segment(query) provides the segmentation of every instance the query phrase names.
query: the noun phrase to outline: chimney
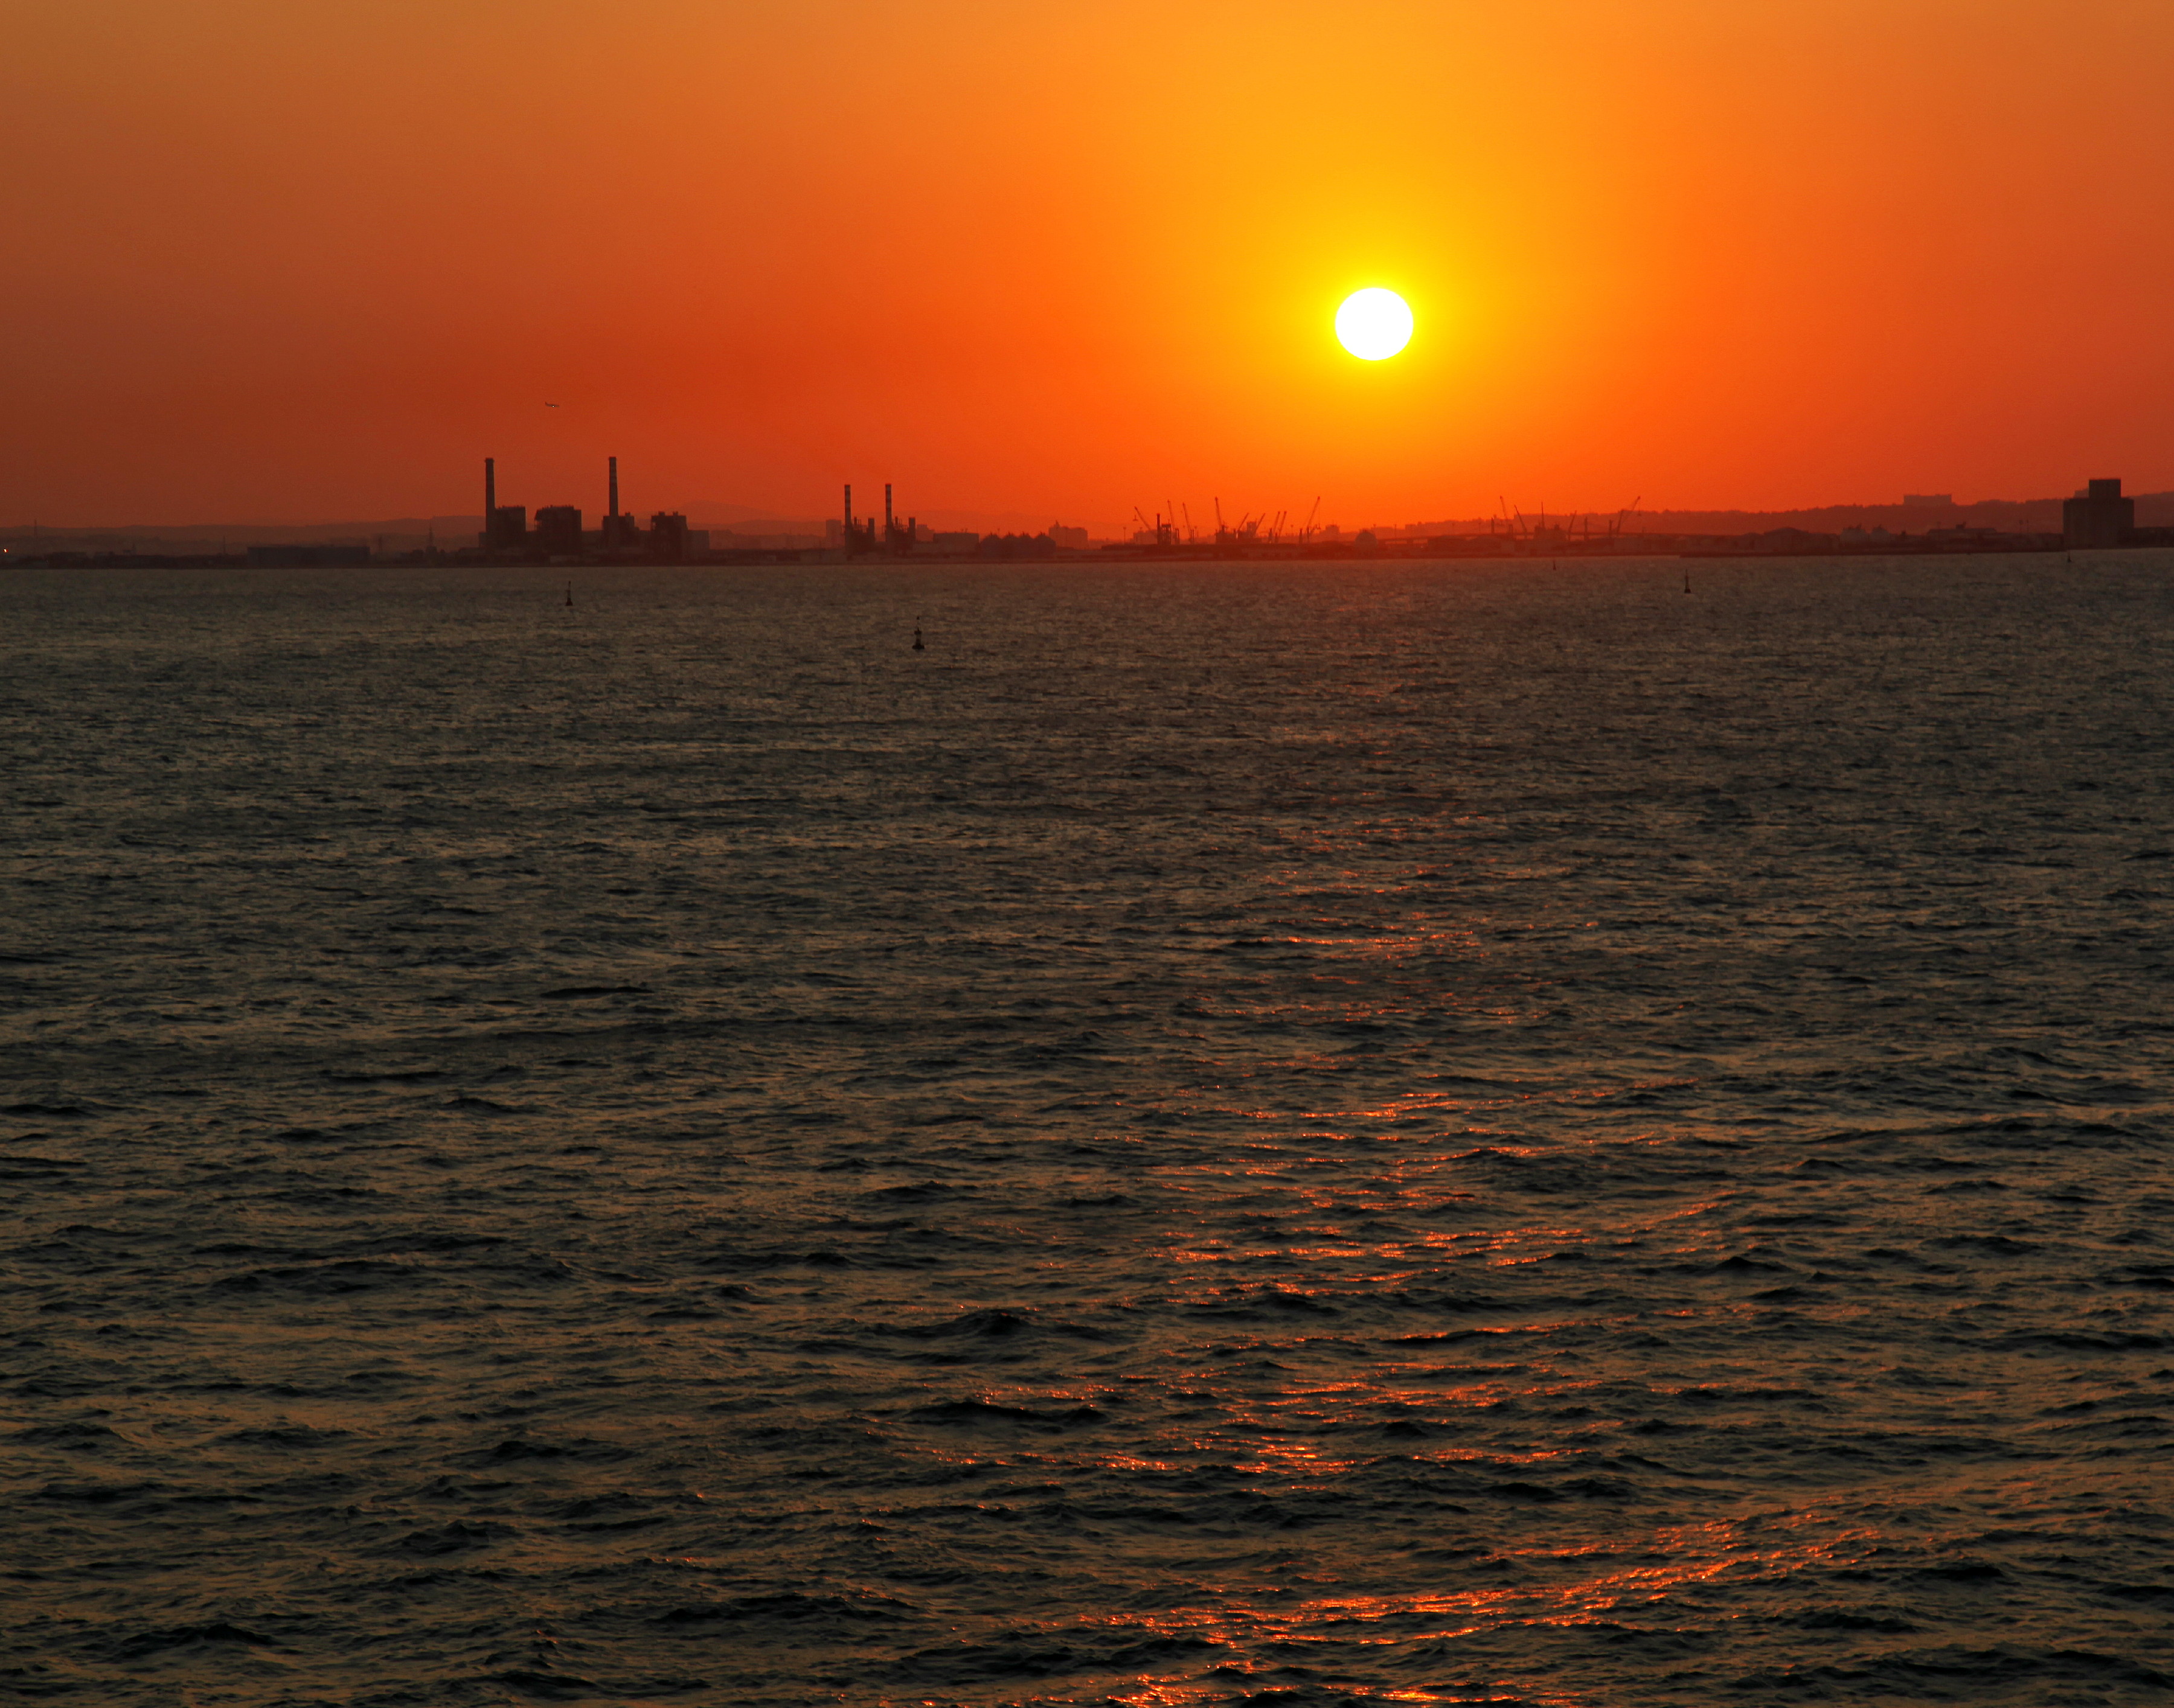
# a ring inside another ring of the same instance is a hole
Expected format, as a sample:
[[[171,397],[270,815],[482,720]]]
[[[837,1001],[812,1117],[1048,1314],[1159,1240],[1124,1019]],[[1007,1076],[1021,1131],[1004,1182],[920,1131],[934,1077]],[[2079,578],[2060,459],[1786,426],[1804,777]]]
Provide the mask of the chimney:
[[[486,457],[484,462],[484,543],[487,549],[495,544],[497,531],[495,483],[495,458]]]
[[[846,531],[849,539],[852,530],[852,490],[850,484],[846,484],[844,488],[844,521]]]
[[[884,489],[885,495],[884,525],[886,537],[890,536],[893,525],[892,497],[892,484],[886,482]]]
[[[619,512],[619,499],[617,457],[614,455],[608,458],[608,515],[616,519]]]

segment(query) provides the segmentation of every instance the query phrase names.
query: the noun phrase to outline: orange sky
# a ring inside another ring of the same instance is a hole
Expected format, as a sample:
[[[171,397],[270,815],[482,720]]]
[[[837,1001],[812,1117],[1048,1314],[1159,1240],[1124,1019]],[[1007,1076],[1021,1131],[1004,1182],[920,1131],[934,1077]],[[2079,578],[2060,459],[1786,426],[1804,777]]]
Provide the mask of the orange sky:
[[[792,516],[830,512],[841,480],[917,511],[1025,513],[1111,527],[1165,498],[1305,511],[1353,525],[1532,508],[1705,506],[2053,495],[2112,473],[2139,489],[2174,489],[2174,133],[2163,112],[2174,13],[2164,0],[0,0],[6,184],[0,525],[361,518],[475,511],[478,458],[497,456],[506,502],[602,504],[598,463],[620,455],[631,509],[733,501]],[[1404,356],[1364,365],[1333,342],[1336,303],[1369,283],[1407,295],[1420,328]]]

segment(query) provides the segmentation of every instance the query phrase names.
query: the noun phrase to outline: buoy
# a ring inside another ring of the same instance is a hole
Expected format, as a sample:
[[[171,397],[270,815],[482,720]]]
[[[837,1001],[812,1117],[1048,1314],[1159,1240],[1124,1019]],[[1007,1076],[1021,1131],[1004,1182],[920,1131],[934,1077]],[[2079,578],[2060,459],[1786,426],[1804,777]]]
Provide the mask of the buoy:
[[[917,624],[915,630],[911,650],[918,651],[925,650],[922,630]]]
[[[571,594],[571,581],[567,585],[565,600],[565,607],[571,609],[574,604]]]

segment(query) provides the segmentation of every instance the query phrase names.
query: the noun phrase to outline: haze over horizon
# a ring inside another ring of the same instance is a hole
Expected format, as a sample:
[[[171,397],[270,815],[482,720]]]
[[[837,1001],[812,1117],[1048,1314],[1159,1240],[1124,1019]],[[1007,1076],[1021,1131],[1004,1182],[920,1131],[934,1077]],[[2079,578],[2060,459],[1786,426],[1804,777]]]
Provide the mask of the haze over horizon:
[[[1647,504],[1626,517],[1616,511],[1580,511],[1536,505],[1522,513],[1528,523],[1545,516],[1571,522],[1590,516],[1593,525],[1618,524],[1631,533],[1736,532],[1750,527],[1852,520],[1864,526],[1891,524],[1915,529],[1956,525],[2045,532],[2058,530],[2063,494],[2024,498],[1957,498],[1950,494],[1804,505],[1762,511],[1727,507],[1660,509]],[[101,524],[0,523],[0,540],[19,542],[35,535],[120,538],[210,538],[222,534],[357,538],[378,532],[410,543],[425,528],[435,528],[451,545],[458,533],[481,528],[480,511],[453,510],[423,515],[329,517],[262,516],[180,522],[143,520]],[[664,507],[684,513],[693,527],[765,536],[798,532],[821,534],[831,518],[818,514],[795,516],[724,500],[682,500],[668,496]],[[1065,518],[1030,511],[998,511],[965,508],[913,512],[932,528],[1034,532]],[[1393,530],[1490,531],[1490,516],[1343,517],[1323,515],[1321,525]],[[2132,492],[2141,527],[2174,527],[2174,491]],[[1130,520],[1108,525],[1095,538],[1127,538],[1132,531]],[[654,505],[629,505],[636,515]],[[857,501],[865,512],[867,494]]]
[[[823,0],[788,8],[650,0],[610,9],[554,0],[283,7],[265,0],[103,0],[65,9],[8,3],[18,91],[0,123],[29,171],[11,181],[10,346],[0,524],[79,525],[468,513],[481,455],[497,457],[509,502],[589,504],[603,455],[620,455],[640,503],[677,506],[722,489],[770,516],[831,515],[841,481],[876,494],[887,478],[916,513],[1055,516],[1107,531],[1171,495],[1361,522],[1528,509],[1785,510],[1934,491],[2044,496],[2113,473],[2138,492],[2174,487],[2174,343],[2160,311],[2174,283],[2174,240],[2149,201],[2174,162],[2152,80],[2174,45],[2174,14],[2137,3],[1825,4],[1779,14],[1706,1],[1497,6],[1010,7]],[[1353,363],[1329,332],[1338,300],[1379,283],[1411,300],[1420,331],[1393,362]]]

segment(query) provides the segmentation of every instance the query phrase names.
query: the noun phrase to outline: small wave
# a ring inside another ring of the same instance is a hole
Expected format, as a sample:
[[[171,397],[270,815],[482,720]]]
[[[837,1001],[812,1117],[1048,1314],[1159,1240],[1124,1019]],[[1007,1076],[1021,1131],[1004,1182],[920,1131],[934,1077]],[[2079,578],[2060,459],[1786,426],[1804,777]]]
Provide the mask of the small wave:
[[[1044,1410],[977,1400],[949,1400],[909,1409],[904,1415],[915,1420],[941,1424],[968,1424],[982,1423],[1020,1424],[1062,1429],[1104,1421],[1106,1414],[1096,1407],[1084,1404],[1061,1410]]]

